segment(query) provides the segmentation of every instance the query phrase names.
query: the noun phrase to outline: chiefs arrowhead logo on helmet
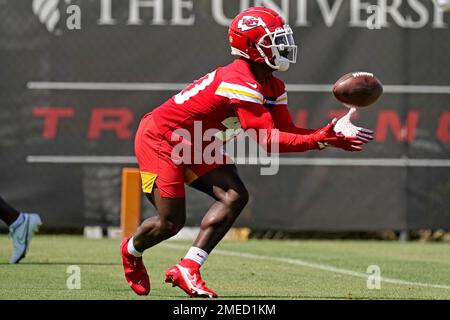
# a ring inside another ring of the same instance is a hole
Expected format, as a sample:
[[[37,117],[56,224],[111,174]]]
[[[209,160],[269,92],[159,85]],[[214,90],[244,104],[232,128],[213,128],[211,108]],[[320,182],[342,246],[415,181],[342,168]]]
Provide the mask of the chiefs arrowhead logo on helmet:
[[[255,28],[261,25],[262,25],[262,23],[261,19],[253,16],[243,16],[238,22],[238,28],[242,31],[247,31]]]

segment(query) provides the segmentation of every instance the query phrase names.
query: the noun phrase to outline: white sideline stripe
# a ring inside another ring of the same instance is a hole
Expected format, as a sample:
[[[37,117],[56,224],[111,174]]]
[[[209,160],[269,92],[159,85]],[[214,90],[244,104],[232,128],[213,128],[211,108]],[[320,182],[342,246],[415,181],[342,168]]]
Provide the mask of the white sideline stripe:
[[[317,269],[345,275],[367,279],[371,275],[369,274],[336,267],[329,265],[316,263],[298,259],[259,255],[250,253],[238,252],[216,249],[213,253],[221,255],[239,257],[251,259],[275,261]],[[381,277],[380,280],[387,283],[403,285],[415,286],[432,288],[445,289],[450,290],[450,285],[433,284],[409,281],[392,278]],[[165,243],[164,246],[174,249],[186,250],[186,246]]]
[[[177,91],[182,90],[187,87],[190,83],[172,83],[150,82],[59,82],[37,81],[31,81],[27,83],[27,89],[38,90],[77,90],[106,91]],[[384,93],[395,94],[395,93],[404,94],[450,94],[450,86],[420,85],[383,85]],[[333,85],[329,84],[286,84],[287,91],[294,92],[308,92],[331,93]]]
[[[236,158],[236,164],[259,165],[268,165],[272,160],[272,164],[278,164],[284,166],[347,166],[390,167],[450,167],[450,159],[420,159],[398,158],[363,158],[359,159],[339,158],[282,158],[278,159],[263,158],[259,159],[253,158]],[[137,164],[136,158],[132,156],[76,156],[54,155],[29,155],[25,158],[27,163],[67,164]]]

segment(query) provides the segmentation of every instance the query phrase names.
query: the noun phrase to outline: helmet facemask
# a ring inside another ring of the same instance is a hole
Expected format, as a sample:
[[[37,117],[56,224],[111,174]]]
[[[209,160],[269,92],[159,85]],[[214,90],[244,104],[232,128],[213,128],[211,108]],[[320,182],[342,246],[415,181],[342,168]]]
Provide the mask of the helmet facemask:
[[[267,65],[276,70],[281,71],[286,71],[289,67],[290,63],[296,63],[297,53],[297,46],[294,41],[292,29],[288,25],[284,25],[283,28],[279,28],[272,32],[271,32],[264,26],[267,32],[264,36],[260,38],[256,46],[261,55],[264,59]],[[269,59],[262,48],[260,47],[271,50],[273,59]]]

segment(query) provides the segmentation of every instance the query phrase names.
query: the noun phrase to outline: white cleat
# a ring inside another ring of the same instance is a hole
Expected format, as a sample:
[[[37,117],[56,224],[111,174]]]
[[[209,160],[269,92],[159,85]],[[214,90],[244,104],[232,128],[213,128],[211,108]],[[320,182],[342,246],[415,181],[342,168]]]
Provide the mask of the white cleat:
[[[27,251],[34,233],[37,232],[42,223],[39,215],[34,213],[32,214],[28,213],[24,213],[24,221],[18,226],[14,230],[10,230],[10,236],[13,242],[13,253],[9,263],[16,264],[25,257]]]

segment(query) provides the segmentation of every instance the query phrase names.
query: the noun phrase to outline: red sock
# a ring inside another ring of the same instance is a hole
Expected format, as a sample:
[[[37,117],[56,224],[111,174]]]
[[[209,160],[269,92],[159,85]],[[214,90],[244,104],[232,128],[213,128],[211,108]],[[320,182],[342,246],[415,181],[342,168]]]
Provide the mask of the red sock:
[[[180,263],[180,265],[186,268],[194,269],[198,270],[200,268],[200,264],[194,261],[194,260],[183,258]]]

